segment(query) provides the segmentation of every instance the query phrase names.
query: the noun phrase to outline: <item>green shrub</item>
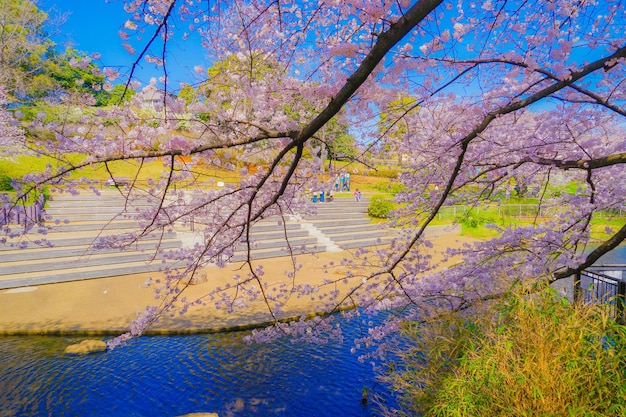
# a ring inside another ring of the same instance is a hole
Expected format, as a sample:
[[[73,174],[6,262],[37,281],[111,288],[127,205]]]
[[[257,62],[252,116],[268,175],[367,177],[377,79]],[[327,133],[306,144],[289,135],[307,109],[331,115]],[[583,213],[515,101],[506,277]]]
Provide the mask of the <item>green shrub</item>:
[[[28,105],[20,106],[16,111],[22,115],[18,119],[25,121],[32,121],[39,117],[41,113],[45,114],[45,120],[49,122],[52,121],[59,121],[75,123],[79,123],[87,110],[77,106],[52,106],[42,102],[37,102],[33,105]]]
[[[456,221],[465,227],[474,228],[478,228],[476,227],[482,226],[487,223],[492,223],[495,221],[489,216],[483,215],[478,213],[474,210],[470,210],[465,212],[462,216],[457,216]]]
[[[11,182],[12,180],[10,176],[4,175],[0,175],[0,191],[12,191],[14,190],[12,186],[11,187]]]
[[[478,314],[475,310],[472,315],[450,314],[445,319],[424,323],[408,323],[404,329],[413,346],[403,353],[404,367],[390,378],[395,388],[402,392],[401,403],[407,415],[444,416],[626,416],[626,327],[618,324],[608,315],[604,307],[587,305],[573,306],[550,289],[531,295],[522,292],[506,295],[497,306],[487,308]]]
[[[375,195],[370,198],[368,209],[368,213],[371,217],[380,218],[388,218],[390,212],[396,209],[396,206],[394,202],[388,198],[382,195]]]

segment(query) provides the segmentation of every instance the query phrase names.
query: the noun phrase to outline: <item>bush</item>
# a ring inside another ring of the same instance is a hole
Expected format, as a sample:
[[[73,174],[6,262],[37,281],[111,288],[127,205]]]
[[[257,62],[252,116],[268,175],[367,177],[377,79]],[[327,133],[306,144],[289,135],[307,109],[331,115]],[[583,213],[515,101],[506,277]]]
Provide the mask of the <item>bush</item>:
[[[601,306],[573,306],[549,288],[531,296],[526,293],[509,294],[491,311],[494,315],[473,313],[470,319],[469,315],[451,314],[444,320],[429,323],[407,324],[405,331],[414,346],[403,356],[406,367],[391,379],[395,387],[403,393],[401,402],[409,415],[444,416],[626,416],[626,327],[616,323]]]
[[[493,223],[494,221],[492,217],[479,214],[472,210],[471,210],[464,213],[463,215],[456,218],[456,221],[465,227],[473,228],[477,228],[478,226],[482,226],[487,223]]]
[[[390,212],[396,209],[396,206],[394,202],[382,195],[375,195],[370,198],[368,209],[368,213],[371,217],[380,218],[388,218]]]
[[[11,184],[12,178],[6,175],[0,175],[0,191],[12,191],[14,190]]]

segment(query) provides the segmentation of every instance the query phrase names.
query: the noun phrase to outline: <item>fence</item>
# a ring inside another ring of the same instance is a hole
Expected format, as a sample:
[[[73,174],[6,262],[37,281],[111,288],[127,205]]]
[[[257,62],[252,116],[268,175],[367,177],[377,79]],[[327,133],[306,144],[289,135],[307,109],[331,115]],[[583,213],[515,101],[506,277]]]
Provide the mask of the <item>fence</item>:
[[[483,207],[475,207],[463,205],[447,206],[442,207],[438,214],[438,219],[451,219],[468,214],[470,212],[474,215],[479,216],[483,215],[487,216],[506,217],[544,217],[553,214],[550,209],[544,207],[540,209],[537,205],[531,204],[512,204],[508,205],[504,205],[492,206],[487,208]]]
[[[532,218],[536,217],[541,218],[552,217],[559,214],[560,208],[554,207],[539,206],[535,204],[503,204],[501,205],[495,205],[487,207],[476,207],[464,205],[444,206],[439,210],[438,217],[439,220],[452,219],[468,214],[470,212],[474,215],[479,216],[483,215],[488,217],[490,216],[497,217]],[[626,216],[626,209],[622,208],[615,208],[596,212],[599,217],[621,217]]]
[[[41,223],[44,210],[43,209],[45,202],[45,198],[43,194],[40,194],[37,200],[33,203],[28,205],[24,204],[20,205],[4,205],[0,207],[0,225],[13,224],[22,224],[26,226]]]
[[[593,267],[593,270],[583,270],[575,276],[574,289],[574,302],[580,302],[601,304],[607,309],[609,314],[619,322],[624,324],[624,308],[626,301],[626,282],[624,279],[624,273],[626,270],[626,265],[605,265],[603,266]]]

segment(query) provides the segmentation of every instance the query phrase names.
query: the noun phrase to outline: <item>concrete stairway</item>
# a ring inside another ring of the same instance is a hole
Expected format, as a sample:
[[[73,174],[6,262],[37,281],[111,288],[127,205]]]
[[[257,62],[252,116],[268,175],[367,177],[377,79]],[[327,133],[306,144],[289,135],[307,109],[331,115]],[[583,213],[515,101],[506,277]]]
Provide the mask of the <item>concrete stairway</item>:
[[[388,231],[372,223],[367,216],[367,210],[369,203],[368,199],[357,202],[349,197],[328,202],[315,204],[316,214],[311,216],[305,216],[303,220],[310,223],[317,229],[336,244],[342,250],[364,247],[375,246],[388,243],[391,238]]]
[[[131,215],[151,203],[148,198],[139,198],[128,203],[116,192],[106,192],[102,197],[86,193],[74,196],[64,194],[56,195],[48,203],[46,210],[48,224],[56,224],[53,229],[44,235],[32,232],[25,237],[31,241],[27,248],[19,248],[19,242],[8,239],[6,243],[0,243],[0,289],[157,271],[164,267],[168,252],[187,246],[193,246],[199,237],[189,229],[180,229],[163,233],[152,233],[143,237],[131,246],[123,249],[109,248],[97,249],[93,247],[100,239],[115,234],[136,232],[138,224]],[[386,241],[385,232],[372,225],[366,215],[368,201],[356,202],[352,199],[335,199],[335,201],[315,204],[317,214],[310,216],[295,216],[283,225],[279,225],[278,219],[266,219],[254,225],[250,233],[250,255],[244,242],[240,243],[230,261],[239,261],[247,258],[262,259],[296,254],[339,250],[376,245]],[[155,255],[157,246],[161,250]],[[168,266],[175,266],[169,261]]]
[[[322,244],[296,221],[291,220],[283,224],[279,224],[279,219],[270,217],[252,225],[249,242],[243,241],[236,245],[234,255],[229,259],[230,263],[249,259],[264,259],[285,256],[292,254],[313,253],[327,250],[326,246]],[[178,230],[177,235],[184,247],[192,247],[197,243],[201,243],[200,237],[193,232]],[[250,248],[250,253],[248,253],[248,243]]]
[[[123,249],[111,248],[97,248],[98,241],[116,234],[125,234],[137,232],[138,223],[127,216],[118,216],[124,209],[124,200],[118,195],[113,194],[100,197],[85,193],[77,196],[63,194],[54,196],[46,208],[46,222],[43,227],[36,227],[25,236],[17,240],[8,238],[6,244],[0,244],[0,288],[8,288],[42,284],[156,271],[163,267],[163,261],[169,251],[179,249],[181,244],[175,232],[151,233],[138,239],[135,243]],[[127,212],[131,213],[149,203],[146,198],[134,200]],[[163,250],[158,255],[154,254],[157,247]],[[51,230],[46,230],[46,226],[52,226]],[[27,244],[25,248],[20,247]]]

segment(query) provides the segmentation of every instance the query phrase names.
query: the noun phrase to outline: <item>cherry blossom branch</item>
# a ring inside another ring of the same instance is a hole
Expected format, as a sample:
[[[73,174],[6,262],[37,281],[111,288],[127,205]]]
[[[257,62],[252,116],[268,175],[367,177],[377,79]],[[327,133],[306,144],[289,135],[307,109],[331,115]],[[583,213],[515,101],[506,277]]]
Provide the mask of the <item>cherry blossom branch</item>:
[[[444,1],[441,0],[420,0],[415,4],[386,31],[380,34],[375,44],[356,70],[350,75],[341,89],[331,100],[329,104],[305,127],[299,133],[296,139],[305,140],[311,137],[323,126],[337,114],[372,73],[393,46],[403,38],[424,19],[438,6]]]
[[[564,170],[574,169],[578,169],[586,171],[613,166],[615,165],[626,164],[626,152],[622,152],[600,157],[586,159],[568,160],[553,159],[542,157],[525,157],[519,162],[527,163],[531,163],[553,167]]]
[[[626,223],[625,225],[599,246],[586,256],[585,261],[574,268],[568,267],[555,271],[551,280],[551,282],[570,277],[591,266],[603,255],[614,249],[626,240]]]
[[[456,159],[456,163],[452,170],[444,189],[436,204],[432,207],[428,216],[415,233],[404,249],[396,256],[394,260],[382,270],[369,277],[370,279],[385,273],[391,273],[397,268],[424,233],[426,228],[436,216],[452,191],[455,182],[461,170],[469,144],[476,138],[498,117],[514,112],[542,99],[570,85],[576,81],[602,68],[606,68],[611,61],[626,54],[626,48],[621,48],[610,56],[603,58],[585,66],[578,71],[573,72],[567,80],[559,80],[528,97],[511,103],[487,114],[480,124],[473,130],[459,141],[460,153]],[[613,248],[624,239],[619,239],[619,232],[610,241],[600,247],[598,251],[594,251],[594,256],[590,256],[584,264],[588,266],[592,264],[591,260],[600,256]],[[609,164],[620,163],[624,155],[609,159],[603,158],[594,162],[594,165]],[[343,299],[344,301],[356,292],[356,287]],[[336,304],[341,305],[342,301]]]
[[[482,59],[453,60],[447,59],[440,60],[451,64],[471,64],[475,66],[497,63],[520,67],[525,69],[529,69],[547,77],[536,82],[535,84],[548,79],[559,81],[560,79],[557,75],[545,69],[531,67],[528,63],[497,57],[496,58]],[[592,99],[592,103],[596,103],[621,115],[626,117],[626,109],[623,108],[596,93],[575,84],[568,85],[568,87]],[[615,66],[619,64],[618,58],[624,58],[623,47],[615,53],[615,60],[608,60],[605,66],[605,72],[610,70]],[[568,99],[562,99],[566,101],[573,101]]]
[[[614,60],[622,57],[626,57],[626,47],[622,47],[613,54],[598,60],[583,67],[579,70],[571,73],[571,76],[565,80],[560,80],[528,97],[499,108],[488,113],[478,125],[458,142],[460,147],[460,153],[456,159],[456,163],[452,170],[441,196],[431,210],[430,214],[419,228],[405,249],[397,256],[395,261],[386,269],[389,271],[393,270],[409,252],[413,246],[423,234],[426,228],[434,219],[447,199],[460,172],[469,144],[483,132],[498,117],[517,111],[543,99],[560,90],[572,84],[576,81],[600,69],[606,68],[608,64]]]
[[[164,28],[167,28],[167,24],[168,20],[171,16],[173,11],[176,4],[176,0],[172,0],[166,12],[162,17],[160,22],[157,26],[152,35],[148,40],[144,46],[144,47],[136,59],[131,66],[131,69],[126,86],[128,86],[133,77],[136,70],[141,60],[148,52],[148,51],[157,38],[161,33]]]

